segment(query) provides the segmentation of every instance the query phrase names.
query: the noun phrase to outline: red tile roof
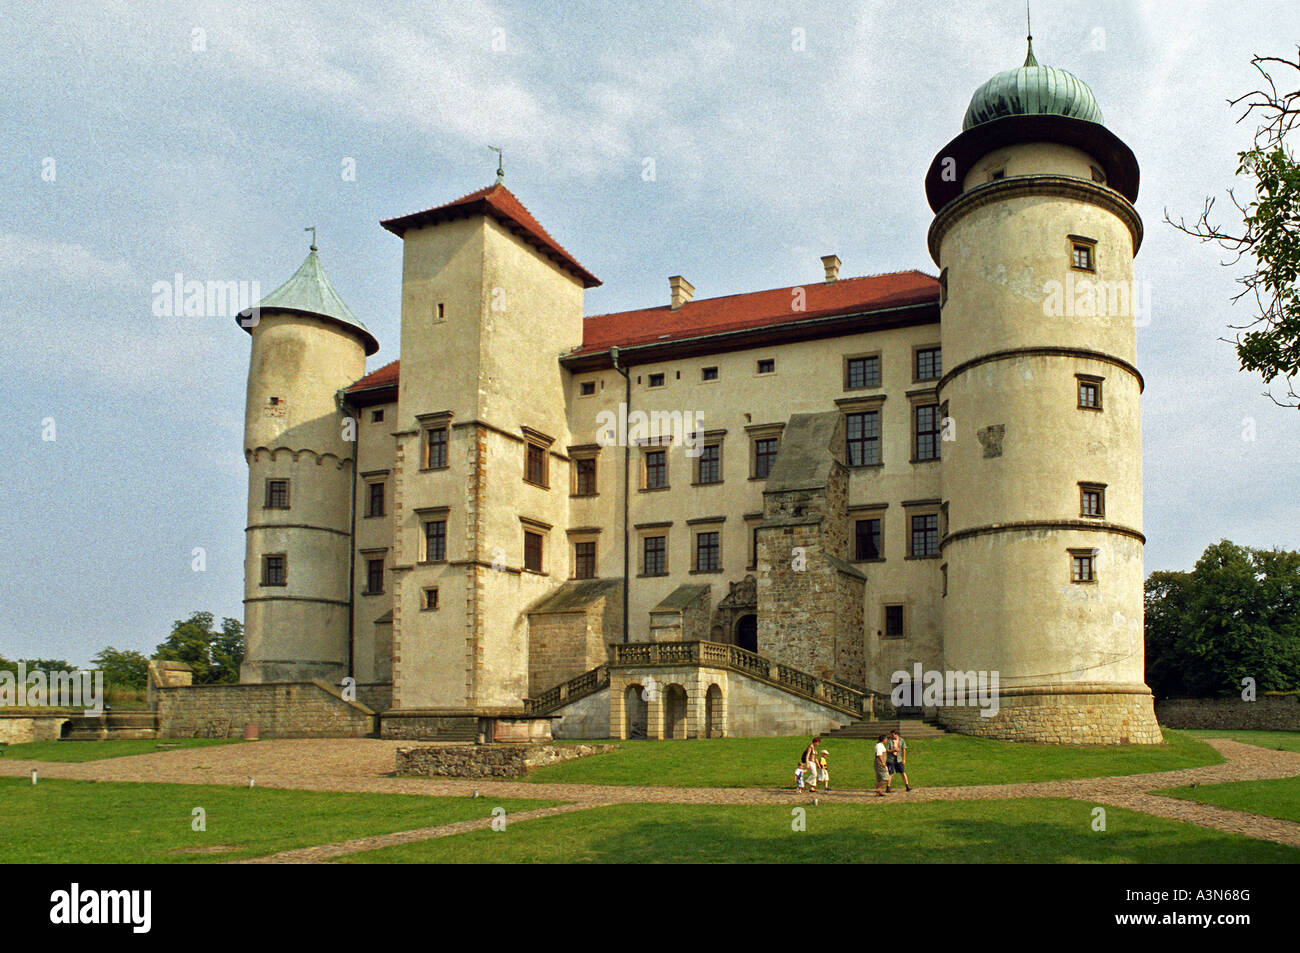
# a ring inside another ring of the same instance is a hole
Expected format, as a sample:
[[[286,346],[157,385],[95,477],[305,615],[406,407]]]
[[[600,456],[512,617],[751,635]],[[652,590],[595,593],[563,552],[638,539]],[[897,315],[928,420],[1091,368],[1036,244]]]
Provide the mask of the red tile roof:
[[[573,355],[601,352],[612,346],[626,347],[699,337],[727,331],[752,329],[831,316],[883,310],[938,300],[938,279],[915,270],[840,280],[828,284],[822,282],[688,302],[675,312],[666,304],[658,307],[590,317],[584,321],[583,345]],[[802,310],[794,310],[797,292],[803,292]]]
[[[915,270],[871,276],[841,279],[830,284],[816,283],[688,302],[675,312],[668,305],[585,318],[583,345],[569,356],[600,353],[615,345],[621,348],[685,340],[728,331],[741,331],[841,315],[867,313],[938,302],[938,279]],[[376,370],[347,389],[351,392],[396,385],[399,374],[398,360]],[[798,289],[804,294],[803,311],[791,310]]]
[[[498,183],[439,206],[404,216],[380,221],[383,227],[400,236],[408,229],[473,214],[489,215],[518,234],[579,279],[587,289],[600,285],[601,281],[588,271],[551,236],[513,194],[503,185]]]

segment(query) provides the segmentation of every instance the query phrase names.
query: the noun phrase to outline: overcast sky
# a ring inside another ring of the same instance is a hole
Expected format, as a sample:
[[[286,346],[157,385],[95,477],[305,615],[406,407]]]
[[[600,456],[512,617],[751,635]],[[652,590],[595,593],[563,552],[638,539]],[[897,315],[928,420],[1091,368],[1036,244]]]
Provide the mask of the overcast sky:
[[[377,221],[450,200],[493,181],[491,144],[505,148],[506,183],[563,245],[606,283],[586,295],[589,315],[665,303],[669,274],[687,275],[699,298],[821,280],[820,254],[838,253],[846,276],[932,266],[924,240],[931,217],[921,183],[932,156],[956,134],[974,88],[1024,59],[1024,4],[1018,0],[941,4],[887,0],[836,4],[204,3],[167,2],[0,5],[0,174],[0,309],[6,358],[0,371],[7,497],[0,518],[0,656],[87,659],[106,644],[150,652],[175,621],[198,609],[240,618],[247,474],[241,443],[249,338],[229,317],[156,317],[151,289],[180,272],[186,279],[259,282],[266,294],[296,270],[308,248],[303,226],[318,226],[321,258],[338,292],[383,344],[370,370],[398,357],[401,243]],[[1232,183],[1236,154],[1251,138],[1224,100],[1253,87],[1252,53],[1292,55],[1300,32],[1296,3],[1034,2],[1034,35],[1038,61],[1072,71],[1092,87],[1108,126],[1133,148],[1143,171],[1138,207],[1147,229],[1136,272],[1151,287],[1152,319],[1138,334],[1144,377],[1146,569],[1188,569],[1210,541],[1300,549],[1300,413],[1275,407],[1219,338],[1250,316],[1217,249],[1200,246],[1161,223],[1163,209],[1190,215]],[[192,570],[194,548],[206,551],[206,571]]]

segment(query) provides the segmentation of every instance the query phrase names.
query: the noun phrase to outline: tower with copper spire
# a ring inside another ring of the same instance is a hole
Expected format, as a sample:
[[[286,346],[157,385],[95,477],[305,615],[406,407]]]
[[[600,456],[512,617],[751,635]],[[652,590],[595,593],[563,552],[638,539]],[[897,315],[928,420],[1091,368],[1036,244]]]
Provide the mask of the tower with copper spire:
[[[245,576],[245,654],[240,681],[255,683],[320,679],[336,684],[350,672],[349,631],[349,565],[355,424],[344,415],[340,392],[363,375],[366,356],[378,350],[378,342],[345,305],[327,279],[314,245],[296,274],[237,320],[252,336],[246,404],[245,449],[249,475]]]
[[[1068,71],[1039,65],[1031,44],[1023,66],[997,74],[974,92],[959,135],[940,150],[926,176],[927,195],[935,217],[929,232],[929,248],[941,274],[941,335],[945,370],[938,396],[954,440],[943,443],[944,664],[948,671],[997,673],[1000,688],[997,711],[945,703],[944,718],[955,729],[979,735],[1056,743],[1157,743],[1162,739],[1144,677],[1142,486],[1140,399],[1144,381],[1136,366],[1133,263],[1142,239],[1142,224],[1135,209],[1139,168],[1132,152],[1106,125],[1090,88]]]

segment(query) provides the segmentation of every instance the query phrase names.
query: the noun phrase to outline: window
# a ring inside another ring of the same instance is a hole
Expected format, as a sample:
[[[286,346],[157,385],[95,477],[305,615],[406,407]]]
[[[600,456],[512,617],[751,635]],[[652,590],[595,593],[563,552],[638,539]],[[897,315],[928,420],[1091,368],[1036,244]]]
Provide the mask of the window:
[[[542,446],[531,442],[526,445],[525,481],[543,487],[547,486],[547,450]]]
[[[265,508],[272,509],[289,509],[289,479],[271,479],[266,482],[266,497]]]
[[[697,484],[711,484],[721,482],[721,445],[715,443],[703,445],[698,459]]]
[[[643,538],[643,560],[644,576],[661,576],[667,574],[667,567],[666,536],[648,536]]]
[[[945,598],[948,594],[948,564],[946,563],[940,566],[942,585],[941,596]]]
[[[524,534],[524,566],[525,570],[539,573],[543,571],[543,550],[544,538],[542,534],[525,529]]]
[[[942,376],[941,357],[941,348],[936,347],[918,348],[915,353],[915,381],[923,381],[936,380]]]
[[[938,460],[940,455],[940,414],[938,405],[924,405],[914,407],[915,461]]]
[[[435,307],[434,314],[435,321],[441,322],[445,320],[445,306],[443,302],[438,302]]]
[[[946,305],[948,297],[948,267],[942,269],[939,278],[939,303],[941,308]]]
[[[776,437],[762,438],[754,440],[754,478],[764,479],[768,476],[775,461],[777,454],[779,442]]]
[[[1078,409],[1097,410],[1102,410],[1102,386],[1103,378],[1087,375],[1076,375],[1078,388]]]
[[[575,496],[593,496],[597,494],[596,483],[596,459],[588,457],[575,459]]]
[[[1091,179],[1098,184],[1106,184],[1106,177],[1104,172],[1096,166],[1090,166]]]
[[[366,561],[367,569],[367,585],[364,595],[382,594],[384,590],[384,558],[373,558]]]
[[[695,571],[700,572],[713,572],[720,571],[720,534],[716,531],[704,531],[696,534],[695,543]]]
[[[429,587],[422,590],[421,606],[422,610],[431,611],[439,609],[439,591],[437,587]]]
[[[938,514],[927,514],[911,516],[911,556],[916,557],[930,557],[939,555],[938,538]]]
[[[424,521],[425,556],[423,562],[438,562],[446,559],[446,519],[437,519]]]
[[[846,414],[846,454],[847,466],[858,467],[877,465],[881,463],[881,454],[879,420],[880,415],[878,410]]]
[[[262,577],[261,586],[287,586],[287,556],[283,554],[269,554],[262,557]]]
[[[757,374],[767,374],[774,373],[775,369],[775,359],[767,358],[769,359],[761,359],[757,361]]]
[[[1005,178],[1005,167],[990,171],[990,181],[996,181]]]
[[[719,369],[715,366],[711,366],[702,368],[701,376],[703,381],[717,381],[719,378]]]
[[[653,388],[663,387],[665,384],[665,373],[656,373],[648,375],[648,387]]]
[[[374,423],[382,422],[384,419],[384,411],[382,408],[377,410],[373,410],[371,414],[371,421]]]
[[[1101,484],[1094,484],[1080,483],[1080,516],[1100,518],[1105,516],[1105,486]]]
[[[884,607],[884,614],[885,618],[884,633],[885,637],[894,638],[900,638],[904,636],[904,605],[888,605]]]
[[[1071,242],[1071,266],[1076,269],[1090,271],[1095,271],[1095,241],[1077,236],[1070,236]]]
[[[385,493],[386,483],[381,481],[367,483],[367,498],[366,517],[384,517],[385,501]]]
[[[595,394],[596,390],[596,381],[584,381],[580,383],[580,396],[590,396]]]
[[[574,543],[574,579],[590,579],[595,578],[596,556],[596,543],[592,541]]]
[[[1076,583],[1091,583],[1096,581],[1095,568],[1095,552],[1091,550],[1070,550],[1071,564],[1071,582]]]
[[[856,560],[874,560],[883,558],[882,537],[882,520],[877,518],[855,520],[855,546],[854,551]]]
[[[447,467],[447,447],[448,431],[446,425],[425,430],[426,444],[425,469],[439,469]]]
[[[750,551],[751,557],[748,569],[757,569],[758,564],[759,546],[759,526],[755,525],[751,527],[750,536]]]
[[[846,372],[845,389],[850,390],[877,387],[881,386],[881,364],[879,354],[870,356],[854,357],[846,359]]]
[[[645,472],[644,489],[659,489],[668,487],[667,458],[667,450],[647,450],[644,455],[644,464]]]

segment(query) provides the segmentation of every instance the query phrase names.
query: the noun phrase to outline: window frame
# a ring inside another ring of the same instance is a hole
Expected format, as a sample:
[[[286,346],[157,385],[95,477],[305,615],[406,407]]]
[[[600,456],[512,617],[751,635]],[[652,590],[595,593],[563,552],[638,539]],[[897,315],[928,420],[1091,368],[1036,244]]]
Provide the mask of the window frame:
[[[874,390],[883,387],[883,357],[881,351],[866,352],[844,355],[842,364],[843,384],[842,388],[845,392],[854,391]],[[862,383],[856,385],[852,383],[854,362],[875,360],[875,383]]]
[[[263,554],[261,558],[261,574],[259,586],[264,587],[287,587],[288,560],[286,552]],[[279,577],[278,581],[272,579],[272,560],[278,560]]]
[[[265,490],[264,509],[289,510],[291,506],[291,479],[287,477],[267,477],[265,483]],[[283,484],[283,503],[275,503],[276,494],[274,487]]]

